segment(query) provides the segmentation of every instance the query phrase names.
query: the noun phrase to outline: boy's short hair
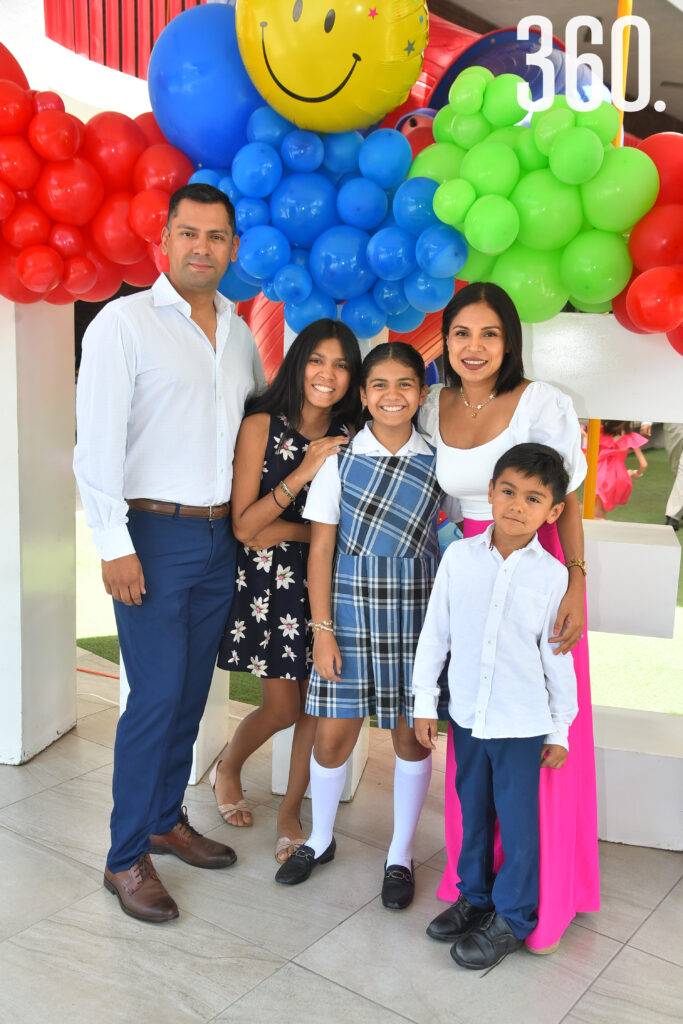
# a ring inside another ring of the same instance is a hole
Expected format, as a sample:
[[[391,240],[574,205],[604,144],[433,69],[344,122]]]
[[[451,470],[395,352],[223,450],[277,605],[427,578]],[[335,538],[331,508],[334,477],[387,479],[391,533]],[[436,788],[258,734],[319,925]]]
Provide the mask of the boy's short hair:
[[[539,443],[529,442],[514,446],[502,455],[495,464],[492,479],[494,485],[506,468],[515,469],[527,477],[536,476],[543,485],[551,490],[554,504],[564,502],[569,486],[569,475],[565,467],[562,457],[555,449]]]

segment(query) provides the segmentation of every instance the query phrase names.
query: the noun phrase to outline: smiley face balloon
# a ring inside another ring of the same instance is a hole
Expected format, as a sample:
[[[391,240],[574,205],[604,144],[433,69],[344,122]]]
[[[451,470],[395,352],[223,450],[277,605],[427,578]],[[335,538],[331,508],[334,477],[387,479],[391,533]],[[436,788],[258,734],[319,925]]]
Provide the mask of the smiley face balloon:
[[[423,0],[236,0],[236,28],[240,54],[253,84],[273,109],[303,129],[326,132],[342,132],[371,125],[404,101],[419,75],[428,36],[428,10]]]

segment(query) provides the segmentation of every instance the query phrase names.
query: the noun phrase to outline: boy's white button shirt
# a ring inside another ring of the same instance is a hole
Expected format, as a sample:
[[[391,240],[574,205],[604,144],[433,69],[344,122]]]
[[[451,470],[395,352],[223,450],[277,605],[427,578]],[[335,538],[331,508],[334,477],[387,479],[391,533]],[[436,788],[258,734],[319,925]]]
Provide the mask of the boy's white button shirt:
[[[438,679],[450,650],[448,677],[450,717],[461,727],[471,729],[474,738],[506,738],[545,735],[545,741],[568,748],[567,731],[577,712],[576,679],[571,655],[554,655],[554,646],[549,643],[560,602],[566,592],[568,576],[566,568],[542,547],[537,537],[504,559],[491,543],[493,524],[483,534],[450,544],[438,570],[417,649],[413,673],[414,717],[435,719],[439,694]]]

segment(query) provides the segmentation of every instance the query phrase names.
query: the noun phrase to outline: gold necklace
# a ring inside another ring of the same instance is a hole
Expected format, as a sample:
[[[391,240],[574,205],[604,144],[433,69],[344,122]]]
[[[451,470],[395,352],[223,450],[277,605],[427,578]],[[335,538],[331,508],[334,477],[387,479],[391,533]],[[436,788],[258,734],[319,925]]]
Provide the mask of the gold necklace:
[[[462,386],[460,386],[460,393],[466,408],[474,410],[470,413],[472,418],[476,418],[478,412],[492,400],[496,397],[497,392],[494,390],[485,401],[474,406],[472,406],[466,398]]]

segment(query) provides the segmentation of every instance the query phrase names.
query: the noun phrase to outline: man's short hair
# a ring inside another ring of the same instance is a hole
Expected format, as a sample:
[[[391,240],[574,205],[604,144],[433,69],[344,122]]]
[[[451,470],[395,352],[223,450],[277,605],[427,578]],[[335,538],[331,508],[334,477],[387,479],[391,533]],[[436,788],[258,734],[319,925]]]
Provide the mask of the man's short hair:
[[[220,204],[225,207],[232,232],[236,234],[236,224],[234,207],[228,196],[219,189],[207,183],[196,182],[182,186],[173,193],[170,199],[168,211],[167,226],[175,214],[179,203],[185,199],[204,204]]]
[[[494,485],[506,469],[515,469],[526,477],[537,477],[543,485],[551,490],[554,504],[564,502],[569,486],[569,476],[562,457],[555,449],[539,443],[529,442],[513,446],[498,459],[493,470],[492,481]]]

